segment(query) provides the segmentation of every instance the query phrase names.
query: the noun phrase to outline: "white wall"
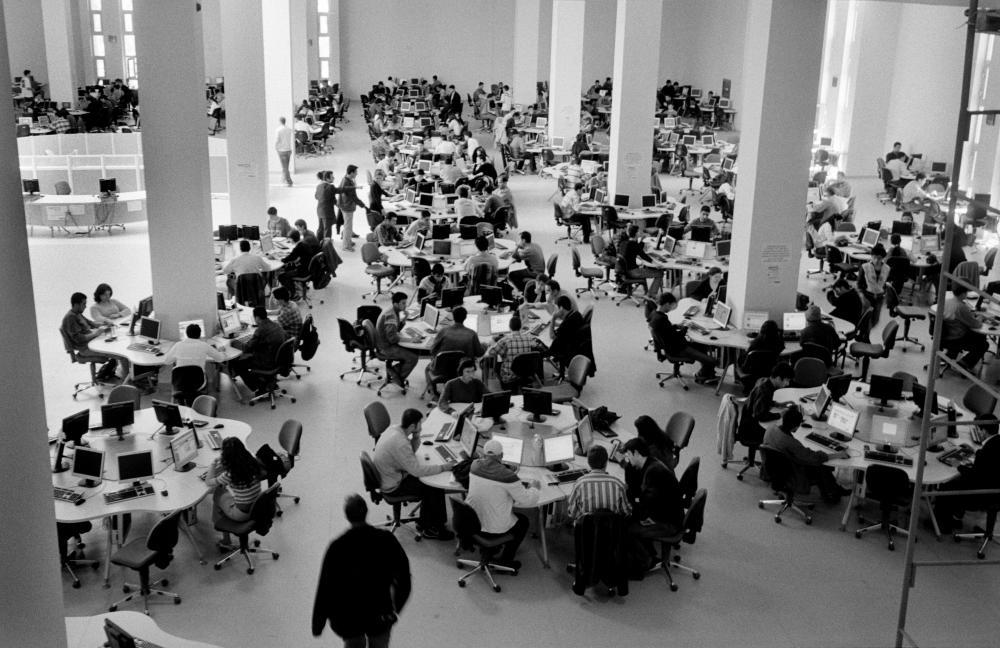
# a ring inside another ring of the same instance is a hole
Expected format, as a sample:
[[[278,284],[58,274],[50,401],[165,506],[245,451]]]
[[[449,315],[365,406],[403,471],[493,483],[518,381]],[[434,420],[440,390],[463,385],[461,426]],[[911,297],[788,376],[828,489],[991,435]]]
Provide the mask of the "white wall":
[[[9,60],[10,79],[21,75],[25,69],[30,69],[37,83],[47,82],[47,68],[42,21],[41,3],[27,0],[8,0],[2,3],[5,23],[8,27],[6,31]]]
[[[211,78],[224,77],[224,62],[221,38],[221,5],[220,0],[200,0],[201,7],[205,68],[205,76]]]
[[[603,82],[606,77],[612,77],[615,48],[615,36],[617,0],[591,0],[587,2],[584,27],[583,72],[582,81],[584,89],[588,88],[596,78]]]

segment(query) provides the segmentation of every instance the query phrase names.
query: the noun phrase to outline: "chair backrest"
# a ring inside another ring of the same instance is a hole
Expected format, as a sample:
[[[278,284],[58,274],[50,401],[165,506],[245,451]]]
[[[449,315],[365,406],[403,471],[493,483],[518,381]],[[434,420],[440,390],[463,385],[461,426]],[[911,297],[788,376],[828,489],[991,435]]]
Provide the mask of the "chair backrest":
[[[997,254],[999,249],[995,247],[987,251],[984,257],[984,264],[988,273],[993,267],[995,263]]]
[[[821,385],[826,381],[827,367],[825,362],[817,358],[809,357],[801,357],[795,364],[793,382],[798,387],[803,388],[816,387]]]
[[[546,273],[550,278],[554,278],[555,276],[558,258],[558,253],[553,253],[549,258],[546,267]]]
[[[684,286],[684,295],[686,298],[691,296],[696,289],[700,286],[702,280],[692,280],[686,282]]]
[[[910,373],[902,371],[897,371],[892,374],[891,378],[902,380],[903,384],[902,390],[905,392],[912,392],[913,385],[918,384],[919,386],[919,379],[914,375]],[[922,408],[922,403],[920,405]]]
[[[416,257],[412,259],[412,272],[414,277],[414,281],[418,283],[424,278],[431,275],[431,266],[429,261],[425,258]]]
[[[882,357],[888,357],[890,351],[894,348],[899,325],[898,321],[892,320],[887,323],[882,332],[882,340],[883,350]]]
[[[704,522],[704,513],[707,497],[707,490],[702,488],[697,490],[693,496],[691,504],[686,513],[682,524],[682,528],[684,532],[683,541],[688,544],[694,544],[698,532],[702,530]]]
[[[59,180],[54,185],[55,193],[58,195],[68,195],[72,194],[72,189],[68,182],[63,180]]]
[[[993,413],[996,408],[997,402],[996,398],[978,384],[972,384],[965,393],[962,400],[963,407],[973,413],[977,419],[985,414]]]
[[[755,350],[748,353],[742,364],[741,369],[744,373],[754,377],[754,378],[768,376],[779,356],[778,352],[767,350]]]
[[[668,421],[665,428],[665,433],[678,451],[688,445],[695,423],[694,417],[689,413],[678,411],[673,414]]]
[[[580,268],[582,263],[580,254],[577,248],[574,245],[571,249],[571,254],[572,266],[577,277],[580,275]]]
[[[353,325],[345,319],[338,318],[338,323],[340,338],[347,351],[352,352],[357,348],[356,346],[358,339]]]
[[[294,459],[299,453],[302,430],[302,422],[290,418],[283,423],[278,436],[278,441],[281,446],[290,457]]]
[[[178,521],[183,510],[179,509],[159,519],[150,530],[146,542],[146,546],[149,550],[157,552],[160,556],[154,563],[161,568],[166,567],[172,559],[172,551],[178,540],[179,536]]]
[[[682,474],[679,483],[681,493],[685,509],[690,506],[698,488],[698,477],[700,466],[700,457],[694,457],[689,463]]]
[[[489,264],[483,263],[475,266],[471,274],[467,294],[472,295],[480,294],[482,286],[496,286],[498,277],[496,268]]]
[[[540,377],[542,374],[542,355],[538,352],[528,352],[515,355],[511,363],[511,372],[516,376],[523,381],[538,380],[540,383]]]
[[[567,372],[567,381],[572,385],[579,395],[586,383],[590,369],[591,363],[590,359],[583,355],[575,355],[571,360]]]
[[[464,351],[442,351],[435,356],[434,363],[434,373],[442,378],[442,380],[449,380],[458,376],[458,366],[465,357]]]
[[[470,505],[456,497],[449,498],[452,505],[453,516],[452,521],[454,532],[459,539],[465,540],[469,540],[481,532],[481,524],[476,512]]]
[[[380,477],[377,469],[373,461],[367,452],[360,452],[360,460],[363,476],[363,484],[373,503],[378,504],[382,501]]]
[[[865,471],[865,486],[866,498],[882,502],[890,502],[898,500],[910,494],[910,482],[906,472],[900,468],[871,463]]]
[[[277,504],[276,500],[280,483],[276,481],[265,490],[264,490],[251,507],[250,513],[250,519],[254,522],[253,532],[259,535],[266,535],[269,531],[272,525],[277,509]]]
[[[801,348],[797,355],[799,359],[803,359],[807,358],[820,360],[826,367],[830,367],[834,364],[831,351],[826,347],[820,344],[812,342],[806,342],[801,344]]]
[[[595,236],[591,236],[590,242],[593,255],[594,255],[595,259],[599,257],[604,253],[607,243],[603,236],[593,235]]]
[[[794,481],[794,467],[790,458],[782,452],[761,446],[760,451],[764,468],[771,480],[771,487],[776,491],[787,494],[794,493],[795,488]]]
[[[954,274],[975,287],[978,287],[979,283],[980,269],[977,261],[965,261],[955,266]]]
[[[378,305],[362,305],[357,308],[356,315],[356,321],[360,323],[365,320],[369,320],[373,323],[377,322],[382,310]]]
[[[264,292],[265,284],[263,279],[258,273],[246,273],[236,277],[235,288],[235,293],[236,301],[242,305],[251,307],[258,306],[266,306]]]
[[[384,404],[380,401],[374,401],[365,407],[363,411],[369,435],[375,443],[384,431],[390,426],[391,422],[390,416]]]
[[[367,242],[362,245],[361,253],[363,262],[367,265],[380,262],[381,257],[376,243],[371,242]]]
[[[195,398],[191,405],[192,410],[201,415],[213,417],[217,416],[218,408],[218,401],[215,397],[208,395],[200,395]]]
[[[275,364],[279,374],[286,377],[290,373],[291,368],[294,363],[294,355],[298,340],[295,338],[288,338],[280,344],[276,351]]]
[[[186,394],[199,391],[205,384],[205,373],[203,369],[196,365],[186,365],[188,366],[174,367],[171,373],[171,383],[174,391]]]
[[[123,402],[132,402],[135,410],[140,409],[141,392],[135,387],[131,385],[117,385],[110,393],[107,398],[107,404],[111,404]]]
[[[582,318],[585,326],[589,328],[591,324],[593,317],[594,312],[595,308],[591,305],[582,312]]]
[[[887,283],[885,286],[885,294],[886,306],[891,316],[895,316],[897,307],[898,307],[900,302],[898,294],[895,289],[891,284]]]
[[[374,324],[372,320],[365,319],[361,323],[363,335],[361,344],[363,349],[371,351],[377,355],[376,333]]]

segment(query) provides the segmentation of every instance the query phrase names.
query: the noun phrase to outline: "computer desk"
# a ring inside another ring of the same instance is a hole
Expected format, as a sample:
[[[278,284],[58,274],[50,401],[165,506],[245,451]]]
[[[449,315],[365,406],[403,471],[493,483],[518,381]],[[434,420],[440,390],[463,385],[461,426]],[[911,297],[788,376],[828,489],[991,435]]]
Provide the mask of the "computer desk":
[[[418,339],[408,336],[404,337],[402,331],[399,345],[422,354],[429,354],[437,332],[442,328],[440,324],[434,331]],[[488,317],[491,313],[485,311],[485,305],[478,301],[479,296],[465,297],[465,307],[469,312],[469,317],[466,321],[467,327],[473,331],[478,331],[478,321],[480,316]],[[538,335],[551,323],[552,315],[544,308],[530,309],[538,318],[524,321],[524,330],[539,327]],[[491,331],[490,336],[479,336],[480,342],[487,348],[495,342],[494,336],[502,335],[510,332],[508,327],[504,330]],[[401,329],[407,328],[405,322]]]
[[[491,420],[474,417],[465,424],[472,422],[483,433],[498,433],[523,439],[525,463],[518,468],[518,476],[522,481],[537,480],[541,483],[540,496],[537,506],[542,565],[549,568],[549,562],[546,533],[547,507],[553,503],[566,500],[572,492],[575,482],[561,484],[554,478],[553,473],[541,465],[541,448],[536,448],[533,441],[536,434],[543,438],[567,433],[572,434],[577,424],[570,405],[553,404],[553,410],[558,414],[547,416],[545,422],[532,424],[527,420],[530,415],[522,410],[523,397],[512,395],[510,412],[503,417],[505,429],[493,425]],[[433,440],[442,426],[454,420],[452,416],[435,407],[428,414],[422,425],[421,441]],[[420,478],[423,483],[447,492],[464,493],[465,489],[453,477],[450,471]],[[416,452],[418,460],[434,465],[441,465],[446,462],[432,446],[420,445]],[[624,480],[624,471],[618,464],[608,463],[608,472]],[[573,462],[569,462],[571,468],[587,468],[585,457],[574,456]],[[595,431],[595,442],[610,449],[611,442]],[[454,440],[446,443],[457,455],[462,448],[459,440]],[[467,404],[452,403],[451,407],[457,412],[462,410]],[[618,434],[622,433],[616,422],[611,428]]]
[[[445,274],[457,276],[464,273],[466,259],[478,252],[473,239],[461,239],[459,234],[451,234],[449,238],[451,242],[460,244],[460,256],[456,257],[447,256],[442,257],[431,254],[433,244],[429,240],[425,241],[422,253],[418,254],[414,246],[399,248],[395,246],[384,246],[379,248],[379,252],[386,255],[388,265],[398,268],[401,272],[412,267],[414,257],[426,259],[431,265],[440,261],[445,268]],[[494,252],[498,257],[498,272],[506,273],[515,261],[509,255],[505,258],[499,258],[501,254],[512,253],[516,246],[515,242],[504,239],[495,239],[495,248]]]
[[[77,485],[79,478],[71,475],[72,461],[69,470],[52,475],[53,486],[69,488],[83,493],[85,501],[79,505],[54,499],[56,521],[66,523],[74,523],[137,512],[167,513],[196,506],[211,490],[200,477],[219,454],[205,442],[206,435],[215,425],[222,424],[222,428],[216,430],[223,438],[236,437],[245,443],[251,431],[250,426],[242,421],[199,415],[188,407],[180,406],[181,418],[208,421],[207,425],[196,429],[203,445],[195,459],[196,467],[186,472],[176,472],[171,464],[169,442],[176,437],[157,433],[162,427],[157,420],[153,408],[137,409],[131,431],[120,441],[113,430],[90,431],[83,436],[93,450],[105,450],[104,479],[94,488],[83,488]],[[115,491],[129,484],[117,482],[117,457],[119,453],[152,449],[155,477],[150,480],[156,491],[153,495],[107,504],[101,493]],[[115,536],[120,524],[109,524],[107,531],[107,548],[104,573],[105,588],[109,585],[110,561],[113,545],[123,543]],[[186,524],[181,524],[179,528],[186,533],[198,552],[197,545]]]
[[[109,225],[136,222],[146,222],[146,191],[133,191],[107,196],[87,194],[71,194],[67,195],[53,194],[25,197],[25,213],[27,225],[34,226],[59,227],[64,228],[70,226],[86,228],[88,234],[93,230],[100,227],[108,227],[108,234],[112,233]]]
[[[877,404],[867,397],[869,385],[858,381],[852,381],[849,390],[841,401],[861,413],[858,422],[858,432],[848,444],[849,458],[826,461],[828,466],[851,469],[854,481],[851,495],[841,518],[840,529],[845,531],[851,512],[857,504],[859,486],[863,480],[863,474],[868,466],[875,464],[892,466],[904,470],[911,482],[915,480],[916,466],[905,466],[866,460],[863,455],[864,447],[872,444],[866,439],[871,427],[871,416],[881,413],[876,409]],[[774,402],[800,402],[807,422],[813,429],[800,429],[796,436],[810,449],[831,452],[828,448],[808,440],[804,435],[814,431],[828,436],[829,427],[826,423],[813,420],[810,415],[815,411],[814,406],[803,399],[818,394],[818,388],[786,388],[775,391]],[[941,452],[928,452],[923,477],[923,484],[932,488],[922,494],[921,500],[927,507],[936,537],[940,540],[941,536],[930,498],[927,493],[937,489],[940,484],[953,480],[959,475],[958,470],[937,460]],[[920,408],[910,400],[894,401],[892,407],[898,411],[897,419],[907,423],[907,433],[919,434],[921,421],[910,417]],[[940,417],[944,416],[943,409],[949,404],[954,406],[960,419],[969,415],[954,401],[939,396]],[[953,444],[972,443],[966,427],[958,427],[958,439],[949,439]],[[898,449],[900,454],[914,459],[914,465],[919,450],[918,446]]]
[[[105,645],[107,638],[104,629],[104,622],[106,618],[133,636],[158,645],[173,648],[222,648],[215,645],[181,638],[163,631],[152,618],[142,613],[131,611],[119,611],[86,617],[66,617],[67,648],[91,648]]]

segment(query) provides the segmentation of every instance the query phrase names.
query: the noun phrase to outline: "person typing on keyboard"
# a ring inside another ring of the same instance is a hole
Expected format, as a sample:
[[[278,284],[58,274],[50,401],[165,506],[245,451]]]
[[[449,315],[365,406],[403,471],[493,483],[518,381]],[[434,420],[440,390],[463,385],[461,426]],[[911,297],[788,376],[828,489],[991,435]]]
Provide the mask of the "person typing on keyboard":
[[[840,486],[834,477],[833,469],[825,464],[828,460],[845,458],[849,456],[846,450],[832,453],[806,448],[793,434],[798,430],[803,420],[801,410],[796,406],[791,406],[784,411],[780,421],[769,426],[765,432],[761,446],[784,454],[790,458],[794,467],[796,491],[807,494],[812,484],[817,485],[825,501],[832,504],[837,503],[842,495],[849,495],[851,491]]]
[[[476,377],[476,364],[473,359],[466,358],[458,365],[459,376],[446,382],[437,406],[443,411],[449,412],[451,402],[468,403],[479,403],[487,391],[485,384]]]
[[[255,273],[264,274],[269,272],[269,267],[260,255],[251,254],[251,244],[249,240],[240,240],[239,244],[240,250],[240,254],[232,259],[224,266],[222,271],[224,275],[235,274],[237,277],[241,275]]]
[[[198,366],[204,371],[208,360],[218,363],[224,362],[224,355],[205,341],[200,339],[202,332],[201,327],[197,324],[189,324],[185,330],[186,338],[173,345],[166,353],[163,358],[164,364],[178,367],[191,366]]]
[[[981,448],[976,453],[972,466],[962,465],[958,466],[959,478],[941,485],[944,490],[1000,489],[1000,443],[997,420],[993,414],[976,415],[977,420],[992,420],[992,423],[981,423],[980,427],[986,436]],[[934,513],[942,533],[946,534],[962,528],[965,510],[983,506],[991,499],[996,502],[998,495],[985,495],[983,496],[964,496],[942,497],[935,499]]]
[[[518,379],[511,369],[513,358],[520,354],[536,351],[545,354],[548,348],[540,339],[530,332],[522,330],[522,321],[520,317],[514,315],[509,322],[510,332],[503,336],[486,351],[485,357],[501,359],[499,374],[502,389],[511,389],[518,386]]]
[[[685,358],[701,363],[701,368],[695,379],[702,384],[710,384],[718,381],[716,374],[716,361],[704,351],[704,347],[687,341],[685,328],[677,326],[670,321],[668,314],[677,308],[677,299],[670,291],[662,291],[657,300],[658,307],[650,316],[648,322],[649,327],[657,346],[672,357]]]
[[[208,487],[216,489],[213,498],[215,512],[235,521],[245,521],[250,519],[250,512],[253,504],[261,494],[261,479],[265,476],[264,468],[237,437],[226,437],[222,443],[221,454],[212,464],[204,481]],[[231,541],[228,533],[223,533],[222,545],[230,545]]]
[[[260,305],[253,309],[253,315],[256,325],[253,335],[242,347],[243,355],[232,363],[237,386],[241,380],[248,389],[255,390],[261,386],[261,382],[254,372],[256,370],[270,370],[275,366],[277,349],[285,339],[284,330],[276,323],[268,318],[266,309]]]
[[[608,453],[603,446],[593,445],[588,452],[587,460],[590,471],[576,481],[568,499],[567,515],[575,522],[584,516],[599,510],[606,510],[616,514],[627,516],[631,514],[632,508],[628,500],[625,483],[618,478],[607,473]]]

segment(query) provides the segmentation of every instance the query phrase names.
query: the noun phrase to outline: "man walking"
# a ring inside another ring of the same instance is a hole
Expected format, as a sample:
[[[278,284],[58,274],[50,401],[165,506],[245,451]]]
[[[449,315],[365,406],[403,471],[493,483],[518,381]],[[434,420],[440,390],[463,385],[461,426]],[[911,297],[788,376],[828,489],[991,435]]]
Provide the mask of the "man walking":
[[[282,172],[282,180],[290,187],[293,185],[289,170],[289,165],[293,149],[294,141],[294,134],[292,129],[287,126],[285,117],[279,117],[279,126],[276,131],[275,149],[281,162]]]

